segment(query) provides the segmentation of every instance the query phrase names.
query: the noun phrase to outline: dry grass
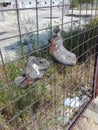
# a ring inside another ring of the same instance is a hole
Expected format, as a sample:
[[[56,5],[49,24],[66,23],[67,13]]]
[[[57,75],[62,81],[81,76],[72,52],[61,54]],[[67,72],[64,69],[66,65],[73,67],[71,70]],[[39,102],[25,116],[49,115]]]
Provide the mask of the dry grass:
[[[3,69],[1,67],[0,72],[0,76],[2,80],[2,88],[3,88],[0,92],[0,108],[3,110],[0,110],[1,115],[0,117],[2,130],[16,130],[16,128],[21,128],[18,130],[29,130],[35,127],[36,130],[43,130],[47,129],[44,127],[48,126],[49,130],[55,130],[55,126],[56,127],[61,130],[66,123],[64,123],[65,118],[69,118],[65,116],[68,115],[68,111],[70,111],[70,115],[69,117],[70,121],[74,118],[74,114],[78,111],[77,109],[73,109],[65,106],[63,104],[64,99],[68,97],[72,97],[81,96],[81,94],[85,93],[89,93],[91,97],[91,91],[89,92],[87,90],[92,90],[92,86],[91,82],[93,78],[94,65],[94,61],[90,59],[85,63],[75,65],[77,66],[71,67],[65,67],[62,65],[56,65],[52,64],[48,69],[46,72],[44,77],[33,84],[26,90],[22,90],[18,89],[15,85],[7,86],[4,89],[4,84],[6,80]],[[10,81],[14,81],[13,80],[17,75],[19,75],[20,69],[21,68],[23,68],[23,62],[16,63],[7,65],[5,68]],[[86,100],[88,100],[89,99],[87,95]],[[6,104],[10,104],[7,107]],[[15,119],[13,117],[16,115]],[[32,119],[32,115],[33,113],[33,117]]]

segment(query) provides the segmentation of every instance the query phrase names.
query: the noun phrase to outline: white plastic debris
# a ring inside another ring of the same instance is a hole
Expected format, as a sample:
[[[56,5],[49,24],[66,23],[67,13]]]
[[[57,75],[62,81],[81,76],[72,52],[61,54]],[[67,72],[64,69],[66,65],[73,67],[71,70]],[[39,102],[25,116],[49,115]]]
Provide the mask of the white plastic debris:
[[[78,98],[80,97],[76,97],[72,98],[66,98],[64,101],[64,106],[73,107],[71,108],[76,108],[82,105],[82,103],[80,99]]]

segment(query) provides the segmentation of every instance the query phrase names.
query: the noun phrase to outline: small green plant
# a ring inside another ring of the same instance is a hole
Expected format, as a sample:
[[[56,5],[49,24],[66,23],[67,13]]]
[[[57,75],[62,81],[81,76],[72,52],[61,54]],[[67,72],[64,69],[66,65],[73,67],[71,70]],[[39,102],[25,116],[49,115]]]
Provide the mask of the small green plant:
[[[97,30],[96,26],[98,25],[98,18],[95,19],[94,19],[90,21],[89,25],[88,25],[83,29],[82,30],[78,28],[77,29],[72,31],[71,33],[70,30],[67,34],[66,31],[63,35],[64,42],[64,46],[69,50],[72,50],[77,56],[78,58],[79,56],[78,61],[82,61],[86,60],[88,54],[89,56],[92,52],[93,53],[92,45],[93,47],[95,43],[96,44],[94,41],[95,41],[97,34]],[[80,54],[85,54],[83,55]]]
[[[89,80],[89,79],[93,79],[93,74],[92,74],[94,69],[93,66],[94,66],[92,62],[94,62],[92,59],[85,63],[78,62],[76,66],[72,67],[67,67],[67,68],[62,65],[57,64],[51,64],[49,68],[47,70],[44,77],[31,85],[28,89],[24,90],[19,89],[14,83],[14,82],[10,85],[7,84],[11,82],[19,75],[20,75],[21,70],[19,69],[23,69],[25,63],[24,59],[19,59],[21,60],[17,61],[7,64],[3,67],[4,66],[1,66],[0,71],[0,102],[0,108],[3,108],[0,111],[1,122],[0,126],[4,122],[6,122],[12,119],[12,121],[10,124],[10,129],[13,125],[14,126],[16,130],[20,125],[29,120],[31,121],[30,123],[32,124],[32,118],[30,115],[34,114],[34,121],[37,128],[38,128],[38,124],[39,122],[39,127],[40,129],[44,129],[45,121],[45,110],[47,115],[48,121],[48,126],[53,130],[55,124],[54,118],[55,120],[54,114],[55,116],[54,109],[54,105],[56,105],[56,111],[58,115],[61,114],[63,109],[64,109],[63,102],[64,98],[65,98],[71,95],[73,97],[79,94],[80,89],[84,87],[85,88],[89,89],[88,88],[92,90],[92,85],[90,85]],[[87,54],[82,56],[81,54],[83,54],[95,44],[93,37],[97,36],[97,29],[95,28],[91,28],[98,25],[97,19],[95,20],[91,20],[90,24],[84,29],[82,30],[77,29],[72,32],[65,33],[63,36],[64,40],[64,46],[68,49],[74,51],[78,58],[80,57],[80,61],[86,60],[88,59]],[[50,60],[48,54],[48,50],[44,49],[44,50],[40,52],[42,57],[46,58],[52,63],[51,58]],[[6,71],[8,80],[7,82],[5,76],[4,72]],[[89,51],[88,54],[92,53],[93,49]],[[77,90],[75,92],[71,93],[73,89]],[[25,124],[26,127],[30,127],[27,125]],[[35,56],[38,53],[34,53]],[[3,70],[5,66],[5,71]],[[56,123],[58,123],[57,121],[56,119]],[[37,45],[36,41],[35,42]]]

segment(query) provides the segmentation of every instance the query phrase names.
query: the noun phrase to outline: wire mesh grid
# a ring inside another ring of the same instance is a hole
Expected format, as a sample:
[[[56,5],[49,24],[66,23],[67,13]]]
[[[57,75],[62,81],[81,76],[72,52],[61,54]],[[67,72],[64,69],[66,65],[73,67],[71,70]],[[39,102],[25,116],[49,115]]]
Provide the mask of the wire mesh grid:
[[[95,68],[94,67],[96,61],[95,57],[97,54],[96,47],[98,43],[97,39],[98,29],[98,17],[97,19],[98,11],[98,5],[97,1],[86,1],[81,0],[77,3],[75,0],[69,1],[62,0],[57,2],[53,0],[42,1],[34,0],[29,1],[15,0],[4,2],[0,1],[0,49],[0,101],[0,128],[8,130],[14,129],[21,130],[61,130],[70,129],[77,119],[78,116],[81,116],[82,111],[86,109],[87,105],[92,100],[94,93],[94,83],[93,81]],[[20,75],[24,68],[27,60],[30,56],[34,56],[47,59],[51,65],[47,69],[43,77],[38,80],[30,85],[27,89],[22,89],[17,87],[14,82],[15,78]],[[75,53],[77,57],[77,61],[76,65],[72,66],[68,66],[58,63],[54,62],[51,58],[48,50],[49,46],[48,41],[52,37],[53,33],[53,28],[57,27],[57,24],[62,31],[63,43],[64,47],[70,51]]]

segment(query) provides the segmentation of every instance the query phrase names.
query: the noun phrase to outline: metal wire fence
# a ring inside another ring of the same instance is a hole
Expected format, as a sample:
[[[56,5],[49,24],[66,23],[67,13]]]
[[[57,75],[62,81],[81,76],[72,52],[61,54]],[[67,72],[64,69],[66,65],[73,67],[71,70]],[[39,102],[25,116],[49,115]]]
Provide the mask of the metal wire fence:
[[[26,1],[14,0],[3,3],[5,2],[0,1],[0,49],[0,113],[0,129],[13,130],[63,130],[72,129],[77,121],[89,104],[97,94],[98,65],[97,66],[98,57],[97,59],[98,51],[98,17],[97,19],[98,11],[98,5],[97,1],[83,3],[83,0],[80,0],[80,4],[73,1],[69,2],[64,0],[58,2],[53,0],[41,1],[36,0]],[[25,63],[30,56],[33,56],[47,59],[50,64],[43,76],[38,80],[30,85],[27,89],[22,89],[17,87],[14,82],[15,78],[19,76],[25,67]],[[73,66],[68,66],[58,63],[54,62],[51,58],[48,50],[49,46],[48,41],[53,35],[53,29],[58,26],[62,31],[63,45],[71,52],[75,53],[77,58],[77,63]]]

